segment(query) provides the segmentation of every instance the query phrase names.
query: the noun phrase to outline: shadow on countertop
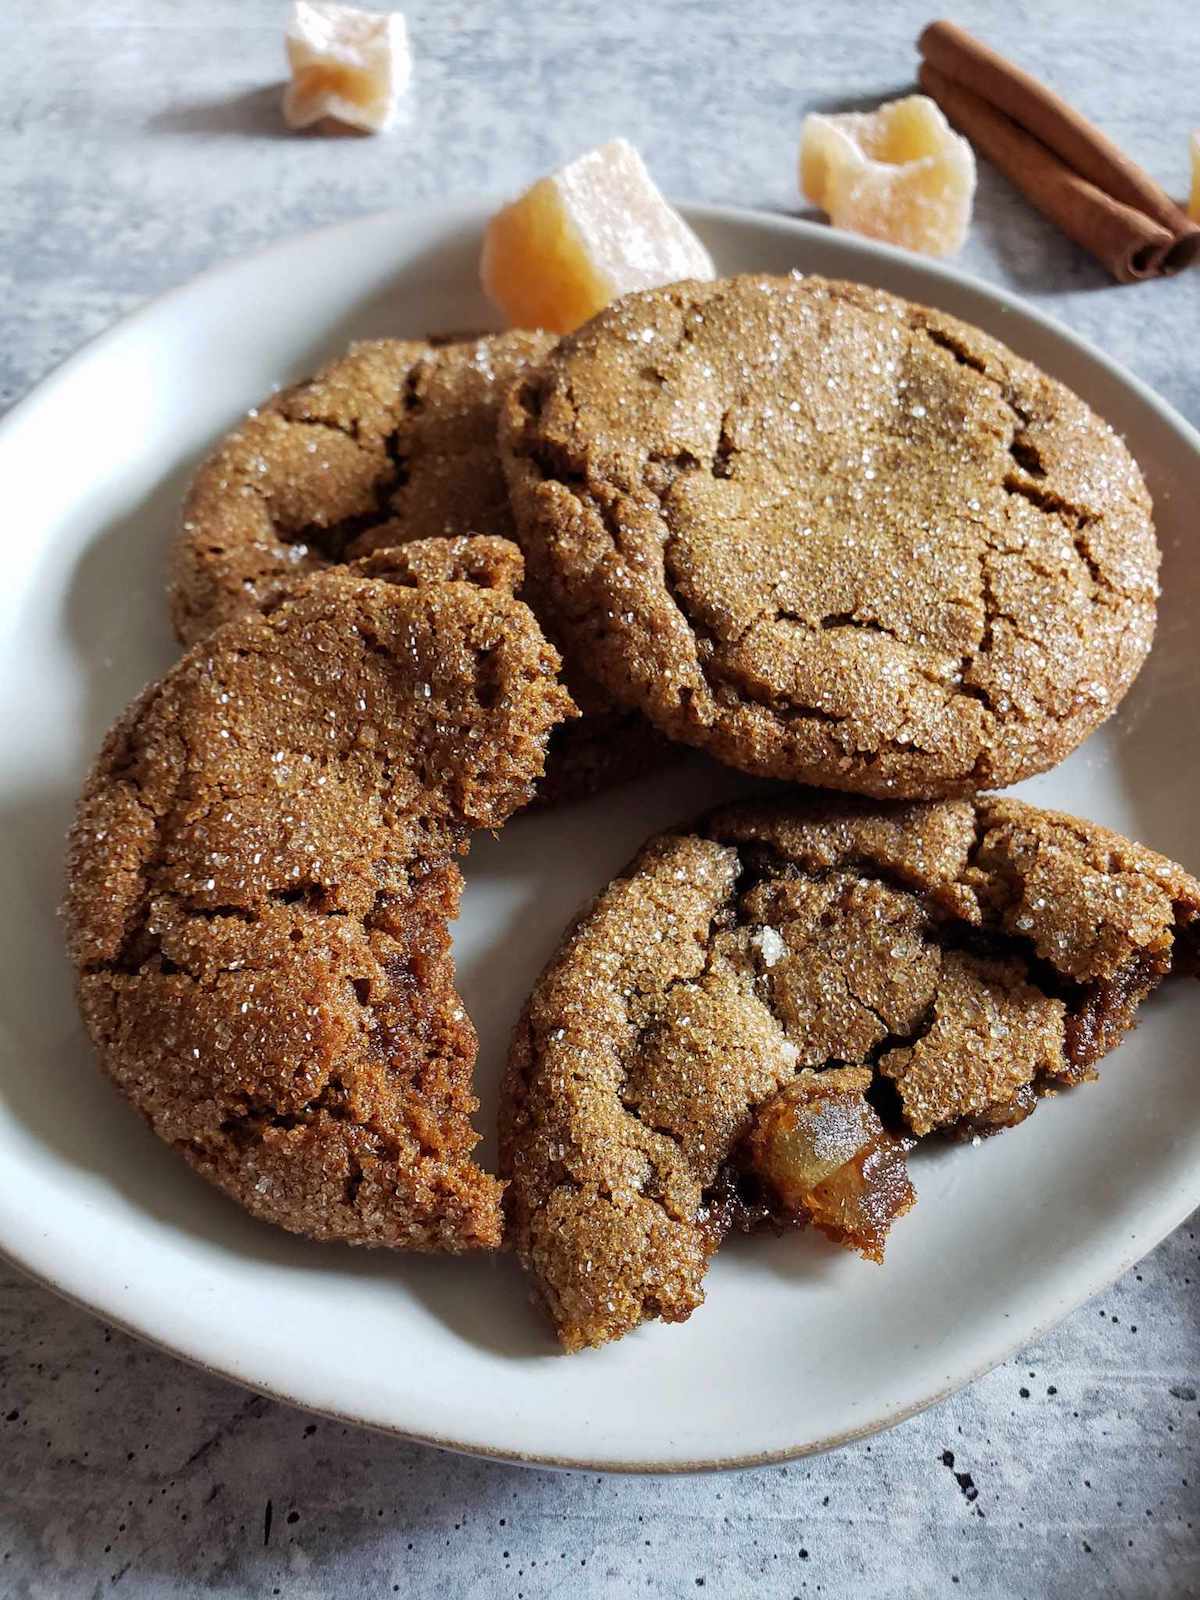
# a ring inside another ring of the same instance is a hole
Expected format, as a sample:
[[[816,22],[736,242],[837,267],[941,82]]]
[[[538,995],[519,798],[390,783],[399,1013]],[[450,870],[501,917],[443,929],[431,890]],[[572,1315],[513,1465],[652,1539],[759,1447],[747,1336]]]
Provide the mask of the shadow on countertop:
[[[248,135],[278,139],[293,139],[298,136],[283,121],[281,106],[284,83],[280,81],[230,96],[201,101],[185,102],[154,113],[145,122],[149,132],[188,136],[221,136],[236,137]]]

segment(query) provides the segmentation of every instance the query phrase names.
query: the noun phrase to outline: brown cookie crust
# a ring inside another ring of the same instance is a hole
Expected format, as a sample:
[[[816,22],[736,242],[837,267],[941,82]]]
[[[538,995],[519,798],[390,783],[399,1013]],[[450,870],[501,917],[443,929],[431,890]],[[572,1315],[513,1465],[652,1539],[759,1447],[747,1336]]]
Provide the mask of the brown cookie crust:
[[[499,1243],[501,1183],[471,1163],[475,1034],[454,989],[448,925],[462,890],[457,860],[474,828],[496,828],[532,794],[551,727],[571,708],[556,676],[559,662],[527,608],[507,590],[520,556],[494,548],[458,552],[459,567],[510,571],[492,588],[452,579],[408,585],[334,573],[315,578],[269,616],[252,615],[220,627],[143,694],[112,730],[82,795],[70,841],[65,916],[83,1016],[106,1071],[168,1144],[255,1215],[316,1238],[428,1250],[491,1248]],[[414,552],[427,577],[436,552]]]
[[[515,332],[438,346],[425,341],[381,340],[359,342],[305,381],[283,390],[247,416],[200,467],[187,494],[171,564],[170,607],[181,642],[191,645],[221,622],[278,604],[304,576],[413,538],[468,534],[512,536],[512,523],[495,445],[496,408],[501,391],[548,351],[554,340],[538,332]]]
[[[888,797],[936,797],[1004,786],[1057,763],[1115,708],[1152,642],[1158,557],[1145,485],[1122,441],[1074,395],[987,335],[948,316],[863,286],[811,278],[745,278],[676,285],[623,298],[564,341],[507,398],[499,430],[519,537],[535,585],[574,662],[669,735],[752,772]]]
[[[568,1349],[606,1342],[651,1317],[682,1321],[700,1303],[706,1260],[721,1238],[723,1182],[761,1108],[805,1073],[868,1069],[870,1102],[904,1134],[993,1132],[1026,1116],[1042,1092],[1092,1075],[1094,1061],[1130,1027],[1137,1003],[1170,969],[1180,935],[1193,958],[1200,942],[1200,883],[1166,859],[1092,824],[997,797],[900,805],[812,794],[775,805],[729,807],[690,830],[656,837],[582,916],[539,980],[515,1036],[502,1098],[501,1171],[512,1179],[506,1199],[511,1239]]]
[[[402,545],[384,547],[347,564],[344,570],[350,576],[379,580],[407,587],[419,587],[442,583],[462,582],[486,589],[496,589],[510,596],[516,595],[524,582],[524,561],[519,548],[509,540],[496,536],[460,536],[453,538],[414,539]]]
[[[534,805],[540,807],[571,803],[670,763],[678,751],[639,714],[619,708],[572,681],[571,693],[589,707],[583,716],[561,721],[551,733],[544,776],[538,785]],[[462,537],[455,539],[416,540],[401,546],[385,547],[348,565],[348,572],[403,583],[462,580],[488,587],[504,586],[514,594],[522,588],[525,567],[518,547],[503,538]]]
[[[189,490],[171,560],[170,607],[175,630],[185,644],[194,643],[221,622],[279,605],[308,575],[348,565],[371,576],[403,572],[407,562],[390,554],[418,540],[437,547],[475,535],[504,542],[512,560],[513,523],[495,439],[498,407],[504,390],[552,348],[553,336],[517,329],[505,334],[445,342],[383,340],[358,343],[306,381],[279,393],[243,421],[200,467]],[[586,716],[556,731],[538,801],[544,805],[574,800],[669,760],[669,745],[639,715],[616,706],[599,687],[568,671],[569,688]],[[466,541],[482,560],[478,538]],[[425,557],[443,566],[452,556]]]

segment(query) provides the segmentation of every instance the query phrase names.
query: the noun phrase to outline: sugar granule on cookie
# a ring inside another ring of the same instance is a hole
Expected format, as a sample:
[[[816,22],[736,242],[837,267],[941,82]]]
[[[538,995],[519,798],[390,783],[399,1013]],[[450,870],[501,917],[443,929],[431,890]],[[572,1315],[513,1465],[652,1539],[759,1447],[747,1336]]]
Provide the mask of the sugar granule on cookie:
[[[670,736],[751,773],[888,797],[940,797],[1008,785],[1059,762],[1114,710],[1149,650],[1155,621],[1158,555],[1146,485],[1123,443],[1078,397],[978,329],[871,288],[817,279],[743,278],[630,294],[568,337],[508,396],[500,427],[517,531],[544,614],[578,667]]]
[[[256,1216],[319,1239],[427,1250],[493,1248],[500,1242],[500,1183],[471,1162],[475,1033],[455,990],[449,928],[463,886],[457,862],[473,829],[495,829],[532,794],[552,726],[572,710],[556,676],[559,661],[527,608],[510,593],[520,555],[495,539],[482,548],[420,549],[387,582],[345,573],[318,575],[278,609],[227,623],[197,645],[114,726],[85,788],[71,835],[65,915],[83,1017],[105,1071],[168,1144]]]
[[[510,1237],[566,1349],[606,1343],[651,1318],[682,1321],[700,1304],[707,1261],[730,1228],[816,1226],[837,1242],[879,1261],[891,1226],[914,1201],[904,1156],[915,1139],[937,1131],[971,1139],[1021,1122],[1045,1094],[1086,1080],[1132,1024],[1138,1004],[1173,970],[1196,971],[1200,954],[1200,883],[1167,859],[1092,824],[997,797],[900,805],[813,793],[774,804],[734,806],[651,842],[580,918],[538,981],[515,1035],[502,1098],[501,1149]]]

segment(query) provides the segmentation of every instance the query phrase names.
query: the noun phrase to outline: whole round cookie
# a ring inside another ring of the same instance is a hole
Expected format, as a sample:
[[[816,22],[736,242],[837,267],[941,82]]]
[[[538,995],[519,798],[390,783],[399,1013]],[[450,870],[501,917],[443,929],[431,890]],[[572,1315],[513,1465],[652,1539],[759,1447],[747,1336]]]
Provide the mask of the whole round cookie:
[[[900,804],[810,793],[773,805],[733,807],[652,841],[579,919],[538,981],[515,1035],[502,1096],[501,1150],[510,1236],[567,1348],[613,1340],[650,1317],[682,1321],[700,1303],[706,1262],[730,1227],[815,1225],[837,1242],[879,1261],[890,1224],[913,1203],[904,1154],[914,1139],[941,1130],[963,1137],[998,1132],[1030,1115],[1040,1094],[1094,1076],[1094,1063],[1120,1040],[1140,1002],[1173,967],[1200,970],[1200,883],[1169,861],[1098,826],[997,797]]]
[[[952,318],[864,286],[809,278],[747,278],[684,284],[624,297],[561,343],[506,400],[500,431],[514,513],[533,582],[573,660],[624,704],[641,710],[664,732],[751,772],[888,797],[936,797],[1007,785],[1059,762],[1116,706],[1149,650],[1154,625],[1158,555],[1144,481],[1123,443],[1078,397],[987,335]]]
[[[172,557],[169,605],[181,641],[191,644],[222,622],[276,605],[303,577],[409,539],[469,534],[512,536],[512,522],[495,440],[498,403],[505,388],[553,346],[550,335],[517,331],[440,345],[424,341],[381,340],[356,343],[306,381],[287,388],[250,413],[199,468],[188,492]]]
[[[559,662],[528,609],[509,592],[521,569],[518,551],[492,539],[442,552],[426,544],[390,582],[341,573],[316,576],[268,616],[256,614],[222,625],[141,696],[112,730],[83,792],[71,836],[65,914],[83,1018],[107,1073],[166,1142],[256,1216],[320,1239],[430,1250],[494,1247],[500,1242],[500,1183],[471,1162],[475,1033],[456,992],[448,926],[462,891],[457,861],[473,828],[495,829],[533,793],[551,727],[572,708],[556,677]]]
[[[471,536],[512,537],[513,525],[496,443],[497,413],[504,390],[554,345],[551,335],[521,330],[448,343],[384,340],[358,343],[306,381],[280,392],[242,421],[200,467],[189,490],[172,554],[170,604],[175,629],[184,644],[195,643],[219,623],[276,606],[309,576],[380,554],[418,539]],[[568,662],[565,676],[584,715],[555,730],[538,803],[570,801],[663,764],[670,746],[640,715],[620,706]]]

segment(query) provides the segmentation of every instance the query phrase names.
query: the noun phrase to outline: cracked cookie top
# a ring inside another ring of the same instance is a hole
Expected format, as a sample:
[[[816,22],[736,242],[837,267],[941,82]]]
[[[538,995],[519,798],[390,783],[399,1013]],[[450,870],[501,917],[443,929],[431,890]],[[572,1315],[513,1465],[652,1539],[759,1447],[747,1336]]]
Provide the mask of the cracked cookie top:
[[[551,335],[518,331],[440,346],[422,341],[379,340],[358,343],[307,380],[279,392],[241,422],[199,469],[187,497],[172,558],[170,606],[180,640],[189,645],[222,621],[276,604],[306,575],[411,539],[469,534],[512,536],[512,521],[495,443],[497,407],[503,390],[553,345]]]
[[[311,574],[377,558],[387,570],[388,552],[416,540],[484,536],[511,538],[514,526],[496,444],[497,411],[504,390],[553,346],[552,335],[520,330],[442,345],[391,339],[358,343],[306,381],[280,392],[242,422],[201,466],[189,490],[172,556],[170,607],[176,631],[185,644],[195,642],[221,622],[276,606]],[[620,705],[567,663],[568,686],[585,715],[556,729],[538,803],[569,801],[665,763],[670,747],[641,716]]]
[[[107,1072],[165,1141],[257,1216],[319,1238],[441,1251],[497,1246],[501,1185],[471,1162],[475,1033],[454,988],[449,928],[462,888],[456,861],[474,828],[494,829],[527,800],[542,769],[549,731],[571,706],[556,677],[558,658],[511,587],[522,570],[516,549],[491,540],[413,546],[390,563],[387,582],[343,573],[314,577],[274,612],[229,622],[194,647],[112,729],[81,798],[70,840],[65,917],[83,1017]]]
[[[501,1152],[511,1236],[567,1348],[606,1342],[651,1317],[681,1321],[701,1302],[704,1266],[727,1228],[748,1213],[769,1222],[813,1222],[840,1241],[878,1258],[888,1223],[911,1202],[894,1144],[880,1146],[880,1128],[903,1140],[945,1129],[960,1136],[994,1132],[1022,1120],[1046,1090],[1083,1080],[1131,1024],[1137,1004],[1175,964],[1195,964],[1200,948],[1200,884],[1167,859],[1092,824],[997,797],[900,805],[815,794],[770,806],[737,806],[652,841],[581,917],[538,982],[515,1036],[502,1099]]]
[[[985,334],[950,317],[864,286],[809,278],[740,278],[630,294],[563,341],[505,401],[500,435],[519,534],[534,581],[572,654],[623,703],[640,708],[665,732],[748,771],[887,797],[939,797],[1007,785],[1058,762],[1115,708],[1151,646],[1158,553],[1144,481],[1122,442],[1079,398]]]

